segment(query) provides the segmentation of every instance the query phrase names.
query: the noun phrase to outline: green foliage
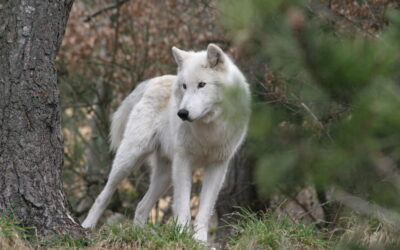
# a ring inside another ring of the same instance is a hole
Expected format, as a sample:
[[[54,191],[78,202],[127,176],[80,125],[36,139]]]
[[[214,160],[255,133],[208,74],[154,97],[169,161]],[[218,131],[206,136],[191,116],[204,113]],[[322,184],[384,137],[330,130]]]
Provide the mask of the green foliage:
[[[386,206],[400,210],[400,200],[396,195],[399,189],[397,178],[390,175],[398,169],[400,161],[400,116],[396,114],[400,108],[399,70],[400,66],[398,52],[400,48],[400,15],[398,11],[388,12],[383,30],[369,38],[362,32],[341,32],[336,23],[337,17],[333,18],[334,13],[317,3],[313,5],[305,1],[253,1],[228,1],[223,4],[225,23],[242,47],[252,52],[258,63],[258,69],[267,66],[266,78],[261,78],[262,86],[254,86],[253,90],[263,93],[256,97],[253,116],[249,131],[249,144],[251,153],[257,161],[255,176],[260,192],[265,196],[276,190],[274,187],[289,189],[312,181],[320,187],[339,186]],[[256,74],[258,82],[261,74]]]

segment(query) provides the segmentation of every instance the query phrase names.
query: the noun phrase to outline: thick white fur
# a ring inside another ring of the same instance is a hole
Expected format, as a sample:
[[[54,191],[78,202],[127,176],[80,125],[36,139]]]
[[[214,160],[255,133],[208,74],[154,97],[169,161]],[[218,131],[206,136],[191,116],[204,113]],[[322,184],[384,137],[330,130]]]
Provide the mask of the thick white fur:
[[[208,223],[213,211],[216,200],[223,183],[229,162],[241,144],[245,136],[250,115],[250,91],[244,76],[227,55],[217,45],[209,44],[207,51],[195,52],[182,51],[174,47],[172,51],[178,66],[178,76],[168,75],[154,78],[142,83],[126,98],[113,116],[110,136],[112,149],[116,150],[116,154],[107,184],[98,197],[82,225],[86,228],[93,228],[106,207],[118,184],[134,169],[138,167],[148,158],[152,168],[151,183],[149,189],[135,211],[134,223],[138,225],[144,224],[153,205],[172,184],[174,193],[173,202],[173,212],[178,224],[182,226],[189,224],[191,219],[189,206],[192,175],[193,169],[200,167],[205,168],[201,193],[199,211],[194,222],[195,238],[201,241],[207,241]],[[181,120],[176,113],[181,109],[185,109],[189,112],[188,121]],[[204,82],[205,86],[199,88],[199,82]]]

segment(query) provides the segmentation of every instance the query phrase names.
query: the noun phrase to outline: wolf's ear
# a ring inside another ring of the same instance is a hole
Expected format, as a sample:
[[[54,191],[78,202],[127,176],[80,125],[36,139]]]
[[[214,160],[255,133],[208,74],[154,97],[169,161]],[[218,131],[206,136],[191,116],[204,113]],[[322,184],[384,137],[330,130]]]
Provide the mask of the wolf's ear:
[[[214,68],[220,65],[224,64],[224,53],[221,48],[214,44],[209,44],[207,48],[207,59],[209,64],[211,68]]]
[[[189,53],[185,51],[179,49],[174,46],[172,48],[172,53],[177,64],[179,68],[181,68],[185,59],[189,56]]]

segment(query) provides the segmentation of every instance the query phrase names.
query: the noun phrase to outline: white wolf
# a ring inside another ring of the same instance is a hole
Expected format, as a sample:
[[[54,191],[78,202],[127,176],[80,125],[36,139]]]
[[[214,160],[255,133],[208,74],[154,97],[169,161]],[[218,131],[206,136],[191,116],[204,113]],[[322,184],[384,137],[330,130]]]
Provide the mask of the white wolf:
[[[150,187],[135,211],[134,223],[138,225],[144,224],[153,205],[173,183],[173,212],[178,225],[184,226],[190,224],[191,216],[189,203],[191,190],[192,170],[198,167],[205,167],[199,209],[194,225],[195,239],[207,242],[208,224],[219,192],[222,186],[229,162],[244,139],[250,115],[250,93],[248,84],[244,76],[227,55],[216,45],[210,44],[206,51],[197,52],[185,51],[173,47],[172,51],[178,66],[178,75],[167,75],[151,79],[140,84],[125,100],[113,116],[111,130],[111,148],[117,151],[107,184],[98,197],[82,225],[86,228],[93,228],[106,207],[117,186],[133,169],[138,167],[148,158],[152,170]]]

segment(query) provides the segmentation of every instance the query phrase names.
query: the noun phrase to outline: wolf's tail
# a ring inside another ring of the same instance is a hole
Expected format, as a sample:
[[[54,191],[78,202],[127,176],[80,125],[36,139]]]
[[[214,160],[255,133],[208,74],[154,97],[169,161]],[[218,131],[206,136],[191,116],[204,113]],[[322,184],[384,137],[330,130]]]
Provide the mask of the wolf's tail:
[[[129,118],[129,115],[135,105],[139,102],[142,97],[147,85],[147,81],[141,83],[136,87],[134,91],[127,96],[117,110],[112,116],[111,128],[110,133],[110,149],[115,152],[118,148],[123,138],[125,129]]]

